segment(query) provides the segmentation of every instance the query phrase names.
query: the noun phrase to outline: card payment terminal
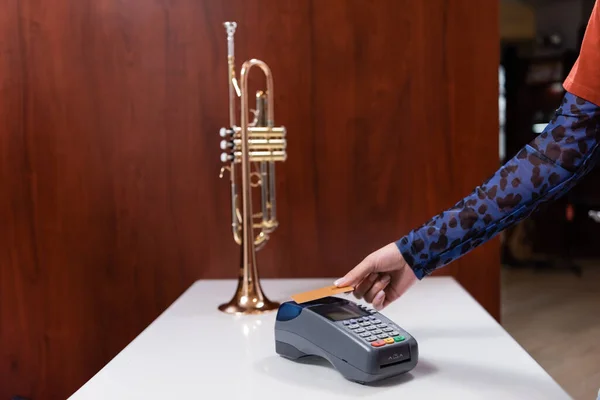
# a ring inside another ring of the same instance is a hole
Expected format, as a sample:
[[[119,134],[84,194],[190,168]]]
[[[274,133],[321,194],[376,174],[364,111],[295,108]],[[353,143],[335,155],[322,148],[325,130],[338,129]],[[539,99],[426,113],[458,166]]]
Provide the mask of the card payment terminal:
[[[282,303],[277,313],[275,327],[275,342],[276,352],[283,357],[294,360],[307,356],[317,356],[325,358],[348,380],[363,384],[369,383],[405,373],[413,369],[418,361],[418,344],[412,336],[383,315],[368,307],[337,297],[327,297],[300,304],[293,301]]]

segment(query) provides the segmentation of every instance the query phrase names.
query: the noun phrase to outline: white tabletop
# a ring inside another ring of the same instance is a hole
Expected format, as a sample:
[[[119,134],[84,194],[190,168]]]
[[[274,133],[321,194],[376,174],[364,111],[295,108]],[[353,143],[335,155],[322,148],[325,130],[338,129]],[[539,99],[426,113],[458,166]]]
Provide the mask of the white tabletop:
[[[275,312],[258,316],[231,316],[217,311],[217,305],[230,299],[235,287],[235,281],[211,280],[196,282],[158,318],[95,376],[72,396],[72,400],[141,399],[145,400],[184,399],[304,400],[313,395],[326,400],[355,398],[384,400],[415,399],[529,399],[566,399],[570,398],[550,377],[461,286],[449,277],[429,277],[416,285],[404,296],[384,310],[384,314],[414,336],[419,343],[420,359],[415,369],[401,378],[371,386],[365,386],[347,381],[325,362],[293,362],[275,354],[273,332]],[[293,294],[331,284],[331,279],[298,279],[292,280],[262,280],[266,295],[274,300],[285,301]]]

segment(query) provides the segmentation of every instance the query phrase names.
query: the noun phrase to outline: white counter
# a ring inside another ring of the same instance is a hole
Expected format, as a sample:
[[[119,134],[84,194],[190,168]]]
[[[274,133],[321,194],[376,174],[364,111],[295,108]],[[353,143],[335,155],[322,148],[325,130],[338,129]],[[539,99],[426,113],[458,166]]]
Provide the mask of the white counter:
[[[304,400],[312,396],[316,399],[375,399],[379,400],[424,399],[549,400],[570,398],[532,358],[451,277],[429,277],[418,284],[399,300],[382,312],[415,337],[419,345],[420,357],[418,367],[400,379],[396,379],[373,386],[365,386],[347,381],[325,362],[294,362],[280,357],[275,353],[273,330],[275,313],[258,316],[230,316],[217,311],[217,305],[230,299],[235,289],[235,281],[197,281],[156,320],[95,376],[72,396],[72,400],[142,399],[146,400],[183,399]],[[268,298],[286,302],[292,294],[331,284],[333,279],[263,280],[263,287]]]

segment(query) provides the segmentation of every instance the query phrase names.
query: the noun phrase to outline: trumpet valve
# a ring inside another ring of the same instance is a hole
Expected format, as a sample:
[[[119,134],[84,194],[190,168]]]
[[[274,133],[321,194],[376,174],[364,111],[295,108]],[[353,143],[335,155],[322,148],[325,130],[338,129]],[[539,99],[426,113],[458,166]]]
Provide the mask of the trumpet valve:
[[[229,140],[222,140],[220,143],[220,148],[223,150],[233,149],[234,145],[233,141]]]
[[[234,129],[222,127],[219,132],[220,136],[222,137],[233,136],[235,132],[235,130]]]
[[[220,137],[224,138],[220,143],[220,148],[226,152],[223,152],[220,157],[222,163],[232,162],[235,161],[235,156],[225,151],[229,151],[231,151],[234,149],[234,145],[233,138],[235,134],[235,130],[234,129],[222,127],[219,132]]]
[[[251,162],[273,162],[286,161],[287,157],[286,148],[287,148],[286,131],[286,127],[248,127],[248,140],[247,145],[249,158]],[[240,163],[242,158],[242,145],[241,130],[238,126],[233,128],[220,128],[220,135],[223,139],[220,143],[220,147],[223,152],[221,155],[221,161],[225,163],[228,162]]]
[[[222,153],[220,157],[221,161],[221,162],[225,163],[234,161],[235,157],[234,155],[226,153]]]

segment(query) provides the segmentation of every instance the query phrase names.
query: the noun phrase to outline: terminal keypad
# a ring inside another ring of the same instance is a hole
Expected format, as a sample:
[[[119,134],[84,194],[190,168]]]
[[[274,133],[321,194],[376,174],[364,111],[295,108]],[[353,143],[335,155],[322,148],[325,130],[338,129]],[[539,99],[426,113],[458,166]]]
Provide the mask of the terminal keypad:
[[[360,306],[363,310],[367,311],[370,315],[364,317],[347,320],[342,322],[345,327],[363,340],[370,343],[374,347],[378,347],[392,344],[404,341],[406,338],[393,328],[373,315],[377,312],[364,306]]]

